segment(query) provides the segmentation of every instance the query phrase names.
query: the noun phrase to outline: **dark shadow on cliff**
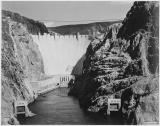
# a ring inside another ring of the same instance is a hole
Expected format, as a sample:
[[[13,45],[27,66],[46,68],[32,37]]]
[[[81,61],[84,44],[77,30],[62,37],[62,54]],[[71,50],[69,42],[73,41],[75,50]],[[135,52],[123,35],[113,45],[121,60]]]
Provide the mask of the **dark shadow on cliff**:
[[[83,61],[85,60],[86,56],[86,54],[84,54],[78,61],[74,67],[73,68],[71,74],[75,76],[75,80],[72,82],[73,83],[69,85],[70,90],[68,94],[69,95],[75,96],[78,97],[79,95],[79,93],[82,87],[83,79],[81,75],[82,75],[83,69]]]
[[[78,76],[82,74],[83,65],[83,61],[84,61],[86,57],[85,53],[78,61],[74,67],[73,68],[71,74],[74,75]]]

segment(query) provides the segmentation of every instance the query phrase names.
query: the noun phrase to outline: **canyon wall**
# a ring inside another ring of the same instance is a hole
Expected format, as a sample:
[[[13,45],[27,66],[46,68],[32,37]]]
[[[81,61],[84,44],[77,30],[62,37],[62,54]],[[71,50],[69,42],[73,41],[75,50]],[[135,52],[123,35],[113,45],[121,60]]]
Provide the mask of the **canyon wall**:
[[[83,72],[82,76],[77,78],[69,94],[72,95],[78,96],[81,107],[85,108],[89,111],[99,113],[106,114],[107,110],[108,98],[112,97],[117,98],[121,98],[121,108],[119,111],[121,115],[123,124],[144,124],[147,122],[159,122],[159,56],[159,32],[158,34],[159,26],[159,2],[135,2],[126,16],[122,24],[114,24],[107,28],[105,33],[101,36],[95,38],[88,47],[86,54],[86,59],[83,64]]]
[[[31,35],[38,46],[38,47],[42,55],[45,68],[45,74],[48,75],[68,74],[82,74],[83,62],[85,58],[85,55],[86,49],[88,46],[90,42],[90,40],[88,40],[88,36],[83,35],[79,35],[61,36],[58,35],[52,36],[49,34],[45,34],[43,35]]]
[[[1,68],[1,80],[2,84],[1,88],[1,118],[2,124],[18,124],[14,114],[13,105],[14,101],[19,100],[25,100],[31,103],[34,99],[34,94],[30,82],[42,78],[44,74],[49,75],[68,74],[83,75],[76,77],[75,83],[71,89],[70,94],[78,96],[81,106],[89,111],[101,113],[105,114],[107,109],[107,100],[112,96],[115,98],[121,98],[121,106],[120,113],[124,124],[145,124],[145,122],[159,122],[159,32],[158,34],[159,26],[159,2],[144,2],[134,2],[134,4],[127,14],[125,20],[121,23],[117,23],[110,26],[105,30],[106,32],[101,36],[95,37],[91,43],[87,36],[81,35],[73,36],[51,36],[48,34],[40,35],[36,35],[38,33],[48,33],[45,26],[38,22],[34,25],[33,21],[9,12],[4,12],[2,19],[2,38],[1,55],[2,59]],[[33,33],[34,35],[30,35],[29,33]]]
[[[30,19],[26,17],[20,15],[20,14],[4,10],[2,10],[2,17],[10,17],[11,20],[16,22],[21,23],[27,28],[27,30],[29,33],[37,35],[38,33],[42,34],[47,33],[49,33],[48,30],[44,24],[44,23],[37,21],[36,21],[32,19]]]
[[[61,75],[70,74],[78,75],[82,74],[83,62],[85,59],[85,55],[86,49],[90,42],[90,40],[88,40],[88,36],[83,35],[83,36],[79,35],[65,36],[52,36],[49,34],[45,34],[47,32],[43,24],[34,21],[11,12],[6,11],[2,11],[2,44],[1,49],[2,53],[1,78],[2,85],[1,87],[2,91],[1,100],[1,124],[19,124],[14,114],[14,102],[18,100],[25,100],[29,103],[33,101],[35,96],[32,87],[29,83],[39,80],[44,79],[50,75],[54,75],[63,74]],[[33,35],[39,33],[39,35]]]
[[[4,16],[2,19],[2,33],[1,54],[1,124],[19,124],[15,117],[13,108],[14,106],[14,102],[17,100],[25,100],[29,103],[33,101],[35,93],[34,95],[32,88],[30,84],[30,81],[39,79],[40,77],[44,75],[44,67],[42,59],[42,57],[38,48],[38,47],[29,34],[26,28],[20,23],[12,21],[10,18]]]

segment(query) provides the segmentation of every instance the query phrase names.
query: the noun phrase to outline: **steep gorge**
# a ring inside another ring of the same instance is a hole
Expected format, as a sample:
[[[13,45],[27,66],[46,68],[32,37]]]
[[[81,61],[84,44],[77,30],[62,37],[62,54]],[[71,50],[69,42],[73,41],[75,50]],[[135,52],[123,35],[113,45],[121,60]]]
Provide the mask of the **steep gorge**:
[[[30,103],[35,99],[36,95],[31,86],[30,82],[34,81],[41,80],[54,75],[63,74],[82,74],[83,60],[84,62],[86,49],[90,41],[87,36],[83,35],[83,36],[79,35],[63,36],[59,36],[47,34],[47,31],[42,27],[34,28],[38,26],[36,26],[36,22],[21,16],[12,12],[2,11],[3,16],[2,17],[2,47],[1,45],[2,55],[1,77],[2,85],[2,103],[1,101],[2,107],[1,106],[2,114],[2,124],[19,124],[16,118],[14,111],[14,101],[24,100]],[[42,23],[37,22],[38,24]]]
[[[91,112],[106,113],[107,107],[107,99],[111,97],[117,98],[121,98],[121,108],[120,112],[124,124],[144,124],[147,122],[159,122],[158,116],[159,110],[158,104],[159,100],[158,96],[159,83],[158,78],[159,80],[158,64],[159,66],[159,48],[158,44],[159,40],[158,32],[159,28],[159,14],[158,16],[159,8],[159,2],[144,2],[135,2],[126,16],[122,24],[114,24],[109,27],[105,33],[100,36],[95,37],[87,49],[86,55],[86,59],[83,64],[83,73],[82,77],[77,78],[73,87],[69,94],[78,96],[81,107],[86,109]]]
[[[79,98],[80,106],[92,112],[101,113],[105,114],[107,109],[107,99],[112,96],[116,98],[121,98],[122,101],[120,113],[124,124],[145,124],[145,122],[159,122],[159,108],[158,104],[159,100],[159,92],[158,94],[159,86],[159,67],[158,69],[159,61],[159,44],[158,46],[159,38],[159,22],[158,18],[159,4],[158,2],[135,2],[131,9],[127,14],[125,20],[121,23],[114,24],[105,29],[105,33],[94,37],[89,46],[89,40],[83,36],[78,40],[73,36],[70,37],[66,36],[58,36],[42,35],[38,36],[37,33],[49,33],[41,22],[39,27],[36,26],[31,23],[25,22],[23,17],[21,23],[15,22],[17,16],[9,12],[2,17],[2,44],[1,48],[2,56],[2,68],[1,73],[2,91],[1,114],[2,124],[18,124],[18,123],[13,113],[13,102],[16,100],[25,100],[29,102],[33,101],[35,96],[31,87],[30,81],[45,77],[44,73],[50,75],[57,74],[66,74],[67,69],[72,69],[69,73],[73,72],[74,74],[78,73],[83,75],[77,77],[69,93],[71,95],[75,95]],[[31,36],[29,33],[36,34]],[[88,47],[86,53],[85,52],[87,45]],[[21,19],[18,14],[18,19]],[[68,58],[68,61],[63,60]],[[11,19],[8,18],[9,15]],[[46,66],[48,70],[47,73]]]

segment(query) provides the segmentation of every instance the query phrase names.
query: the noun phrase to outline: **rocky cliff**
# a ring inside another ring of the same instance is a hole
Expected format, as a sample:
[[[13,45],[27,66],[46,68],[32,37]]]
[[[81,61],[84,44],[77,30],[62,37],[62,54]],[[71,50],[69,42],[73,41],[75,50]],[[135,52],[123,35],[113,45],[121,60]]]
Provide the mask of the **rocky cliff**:
[[[134,2],[134,3],[130,10],[127,14],[122,24],[114,24],[109,27],[108,28],[105,34],[95,38],[88,47],[86,54],[86,59],[83,64],[83,74],[82,79],[76,79],[75,83],[70,92],[71,95],[75,95],[79,97],[80,105],[84,108],[91,112],[106,113],[107,107],[107,102],[108,98],[112,97],[117,98],[121,98],[121,107],[120,112],[124,124],[145,124],[145,122],[159,122],[159,105],[158,107],[159,100],[158,95],[159,97],[158,89],[159,91],[159,75],[158,71],[159,59],[159,45],[158,47],[159,39],[158,33],[159,27],[159,2]],[[72,90],[76,90],[76,92]]]
[[[32,34],[35,34],[36,35],[40,33],[40,34],[49,33],[48,30],[44,24],[38,21],[34,21],[33,19],[30,19],[26,17],[22,16],[17,13],[15,13],[8,11],[2,10],[2,17],[9,17],[14,21],[20,23],[21,23],[26,27],[28,32]]]
[[[43,76],[44,72],[44,68],[42,58],[37,46],[33,41],[32,37],[29,34],[26,28],[21,23],[17,22],[14,21],[7,17],[3,16],[2,21],[2,33],[1,54],[1,105],[1,124],[18,124],[18,122],[15,117],[14,113],[13,106],[14,101],[19,100],[24,100],[28,101],[28,103],[33,101],[34,99],[34,94],[30,84],[30,81],[35,80]]]

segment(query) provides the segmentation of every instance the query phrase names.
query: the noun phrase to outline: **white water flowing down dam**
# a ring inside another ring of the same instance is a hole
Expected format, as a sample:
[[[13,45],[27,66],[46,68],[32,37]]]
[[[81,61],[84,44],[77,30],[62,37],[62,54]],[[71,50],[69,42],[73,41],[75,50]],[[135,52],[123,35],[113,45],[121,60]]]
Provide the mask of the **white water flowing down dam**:
[[[85,56],[86,50],[90,42],[90,41],[86,35],[80,35],[60,36],[58,35],[52,36],[49,34],[45,34],[43,35],[32,35],[34,42],[36,42],[42,55],[43,60],[45,69],[45,74],[48,75],[71,74],[80,75],[81,75],[82,72],[83,62],[85,58]],[[78,63],[76,62],[79,62],[78,66],[75,69],[74,66]]]

